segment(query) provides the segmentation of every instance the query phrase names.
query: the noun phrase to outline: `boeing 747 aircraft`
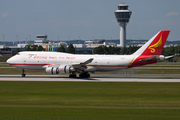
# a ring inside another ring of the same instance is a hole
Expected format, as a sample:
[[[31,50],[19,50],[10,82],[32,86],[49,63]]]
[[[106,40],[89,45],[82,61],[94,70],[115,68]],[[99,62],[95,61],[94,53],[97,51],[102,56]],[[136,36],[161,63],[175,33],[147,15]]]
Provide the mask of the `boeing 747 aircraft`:
[[[167,58],[169,58],[169,55],[168,57],[164,57],[161,53],[162,51],[168,36],[170,32],[169,30],[163,30],[159,32],[153,37],[134,53],[130,55],[89,55],[71,54],[59,52],[39,52],[33,51],[29,52],[29,51],[20,52],[16,55],[8,59],[7,62],[8,64],[16,67],[22,69],[22,77],[25,77],[24,69],[41,70],[46,70],[44,71],[48,74],[69,73],[69,77],[76,77],[76,74],[79,74],[79,77],[85,78],[86,77],[90,77],[90,76],[89,72],[104,71],[112,71],[130,68],[145,65],[159,62],[163,61]]]

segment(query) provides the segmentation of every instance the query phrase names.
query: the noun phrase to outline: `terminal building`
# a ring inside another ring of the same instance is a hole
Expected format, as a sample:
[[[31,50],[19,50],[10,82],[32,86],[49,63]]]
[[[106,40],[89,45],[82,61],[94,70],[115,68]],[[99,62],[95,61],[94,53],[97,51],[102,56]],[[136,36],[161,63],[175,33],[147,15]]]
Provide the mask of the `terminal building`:
[[[48,35],[36,35],[36,39],[33,44],[18,44],[15,46],[10,46],[0,45],[0,55],[6,56],[10,56],[14,55],[14,53],[18,47],[21,50],[19,51],[24,51],[26,49],[27,45],[39,45],[37,46],[41,45],[45,50],[46,51],[56,51],[58,47],[64,46],[65,49],[67,49],[68,45],[66,42],[58,42],[60,41],[54,42],[50,41],[47,39]],[[93,53],[93,49],[96,47],[101,46],[108,46],[106,47],[112,46],[116,47],[117,45],[114,43],[109,43],[107,44],[105,40],[106,39],[96,39],[92,40],[84,41],[84,43],[80,44],[73,44],[74,47],[76,51],[76,53],[82,53],[89,54],[87,53],[91,54]]]
[[[56,42],[51,42],[48,40],[47,39],[48,36],[46,35],[36,35],[37,40],[34,41],[34,45],[41,45],[45,50],[46,51],[56,51],[56,49],[62,45],[63,46],[66,48],[67,48],[67,43],[66,42],[62,42],[54,43]]]

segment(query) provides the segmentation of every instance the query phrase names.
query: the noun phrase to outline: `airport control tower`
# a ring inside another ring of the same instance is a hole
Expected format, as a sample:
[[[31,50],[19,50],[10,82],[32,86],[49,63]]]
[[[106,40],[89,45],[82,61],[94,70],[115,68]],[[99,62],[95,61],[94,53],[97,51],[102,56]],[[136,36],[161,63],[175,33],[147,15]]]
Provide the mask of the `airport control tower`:
[[[118,24],[119,22],[120,28],[120,47],[125,47],[126,45],[126,25],[129,21],[130,17],[132,13],[129,9],[128,11],[128,5],[127,5],[123,3],[118,6],[118,10],[115,11],[114,14],[115,12],[115,17],[116,17]]]

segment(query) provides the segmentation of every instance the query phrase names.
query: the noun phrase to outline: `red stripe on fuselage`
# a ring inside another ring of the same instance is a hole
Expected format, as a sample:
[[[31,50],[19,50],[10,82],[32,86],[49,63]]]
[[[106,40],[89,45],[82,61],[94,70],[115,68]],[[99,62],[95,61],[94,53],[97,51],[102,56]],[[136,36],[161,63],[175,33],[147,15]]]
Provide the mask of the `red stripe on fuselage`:
[[[19,66],[40,66],[51,65],[53,64],[19,64],[15,63],[11,63],[8,65]],[[86,65],[84,66],[91,67],[128,67],[125,65]]]

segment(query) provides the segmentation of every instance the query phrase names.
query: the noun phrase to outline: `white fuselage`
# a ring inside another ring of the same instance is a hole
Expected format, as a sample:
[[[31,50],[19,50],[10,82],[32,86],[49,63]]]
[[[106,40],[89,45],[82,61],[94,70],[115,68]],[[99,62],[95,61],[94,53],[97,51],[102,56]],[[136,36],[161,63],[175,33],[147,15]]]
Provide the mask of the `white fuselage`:
[[[85,66],[87,66],[87,69],[84,70],[88,72],[99,71],[107,71],[118,70],[128,68],[131,64],[138,56],[130,55],[90,55],[72,54],[56,52],[38,52],[32,51],[34,52],[21,52],[18,54],[9,59],[7,62],[12,65],[19,68],[24,69],[45,70],[45,66],[52,65],[68,65],[79,64],[91,58],[93,58],[93,61]]]

